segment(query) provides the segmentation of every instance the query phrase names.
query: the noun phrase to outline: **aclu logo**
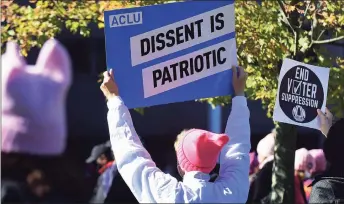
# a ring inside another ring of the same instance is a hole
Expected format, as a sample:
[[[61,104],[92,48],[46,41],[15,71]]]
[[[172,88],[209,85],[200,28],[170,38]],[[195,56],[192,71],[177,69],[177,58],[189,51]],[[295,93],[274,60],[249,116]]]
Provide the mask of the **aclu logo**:
[[[109,22],[110,28],[117,27],[135,25],[142,24],[143,19],[142,18],[142,12],[133,12],[131,13],[126,13],[114,15],[110,15],[109,18]]]
[[[304,109],[301,106],[297,105],[292,109],[292,114],[294,118],[296,121],[300,122],[304,121],[306,117],[306,113]]]

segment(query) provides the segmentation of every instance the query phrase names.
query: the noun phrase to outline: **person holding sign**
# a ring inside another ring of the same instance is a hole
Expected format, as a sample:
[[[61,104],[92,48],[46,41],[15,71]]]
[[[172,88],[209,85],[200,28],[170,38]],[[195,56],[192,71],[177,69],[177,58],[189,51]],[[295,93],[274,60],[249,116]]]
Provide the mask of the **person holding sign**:
[[[342,150],[344,146],[344,139],[343,135],[344,129],[344,118],[340,119],[332,125],[333,116],[327,108],[324,114],[318,109],[318,114],[320,119],[320,123],[321,131],[326,137],[323,147],[323,151],[327,161],[328,167],[326,171],[321,175],[316,177],[312,184],[312,188],[309,203],[343,203],[344,199],[344,168],[343,155]]]
[[[111,144],[116,159],[119,172],[137,199],[141,203],[216,203],[220,202],[231,203],[244,203],[247,199],[249,188],[249,152],[251,147],[250,140],[250,136],[249,111],[244,93],[246,83],[247,75],[242,68],[233,67],[233,85],[236,95],[232,101],[232,110],[227,122],[227,126],[224,134],[217,134],[204,130],[194,129],[183,131],[178,137],[175,146],[178,162],[178,169],[183,178],[183,182],[178,182],[177,179],[168,174],[163,173],[152,160],[150,155],[143,146],[136,132],[129,112],[119,95],[118,88],[114,80],[113,71],[108,72],[104,72],[104,80],[101,86],[101,89],[108,101],[108,120]],[[209,174],[215,167],[219,157],[220,167],[219,175],[214,182],[209,182],[210,177]]]

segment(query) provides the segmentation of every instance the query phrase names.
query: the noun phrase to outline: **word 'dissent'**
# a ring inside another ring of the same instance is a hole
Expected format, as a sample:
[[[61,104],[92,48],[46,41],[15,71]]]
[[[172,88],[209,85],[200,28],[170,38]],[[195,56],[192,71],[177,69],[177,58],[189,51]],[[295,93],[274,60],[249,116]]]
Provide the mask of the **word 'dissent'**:
[[[182,44],[195,39],[195,38],[202,37],[202,29],[203,18],[194,22],[181,26],[169,30],[165,33],[158,33],[157,35],[153,35],[149,38],[144,38],[140,41],[141,53],[141,57],[157,51],[161,51],[166,48],[171,47]],[[223,13],[218,13],[215,17],[210,15],[211,33],[215,32],[215,30],[219,30],[223,29],[224,25],[223,19],[224,15]]]
[[[144,69],[142,71],[143,79],[144,97],[146,98],[175,88],[212,75],[230,69],[233,59],[227,59],[230,58],[235,58],[236,55],[230,53],[235,53],[235,39],[231,39],[188,54]]]
[[[234,12],[234,5],[231,4],[185,19],[150,31],[130,38],[131,56],[132,66],[133,66],[179,51],[193,46],[216,38],[233,32],[235,31],[234,21],[231,18]]]
[[[109,18],[109,24],[111,28],[116,27],[126,26],[133,25],[142,24],[143,19],[142,18],[142,12],[134,12],[130,13],[126,13],[114,15],[110,15]]]

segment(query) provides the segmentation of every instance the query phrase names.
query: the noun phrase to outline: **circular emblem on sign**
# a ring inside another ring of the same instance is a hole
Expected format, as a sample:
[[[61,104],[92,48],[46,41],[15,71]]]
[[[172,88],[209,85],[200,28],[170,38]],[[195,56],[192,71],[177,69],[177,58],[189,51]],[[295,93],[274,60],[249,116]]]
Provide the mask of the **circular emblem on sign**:
[[[301,123],[307,123],[313,121],[317,116],[317,109],[321,109],[324,101],[324,91],[321,82],[315,73],[307,67],[299,65],[292,68],[286,72],[281,81],[279,95],[279,103],[282,110],[287,117],[296,122]]]
[[[295,120],[299,122],[303,122],[306,116],[305,111],[300,105],[297,105],[293,108],[292,113],[292,114]]]

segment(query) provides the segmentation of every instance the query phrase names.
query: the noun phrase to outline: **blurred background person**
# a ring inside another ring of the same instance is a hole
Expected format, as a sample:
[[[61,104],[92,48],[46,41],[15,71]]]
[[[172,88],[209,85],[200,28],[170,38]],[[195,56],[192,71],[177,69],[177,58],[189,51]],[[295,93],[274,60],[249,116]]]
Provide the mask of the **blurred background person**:
[[[322,149],[313,149],[308,151],[310,155],[314,158],[315,162],[315,166],[310,173],[311,173],[313,177],[326,171],[327,167],[327,163],[326,158]]]
[[[314,179],[317,175],[321,174],[326,171],[327,166],[327,162],[324,154],[322,149],[313,149],[308,151],[308,153],[314,158],[315,162],[315,168],[312,168],[310,172],[311,176],[310,178],[305,178],[304,182],[303,183],[306,199],[308,203],[312,187],[311,185]]]
[[[249,154],[250,158],[250,172],[248,173],[252,174],[255,173],[258,169],[259,163],[257,157],[256,152],[252,152]]]
[[[88,166],[92,166],[91,169],[90,175],[97,177],[97,182],[94,190],[94,194],[91,199],[90,203],[103,203],[107,199],[110,188],[112,184],[113,180],[117,173],[117,169],[113,155],[110,147],[106,143],[97,145],[92,149],[91,154],[87,159],[86,162]]]
[[[93,165],[97,172],[99,176],[100,175],[106,171],[110,167],[114,164],[115,164],[115,160],[113,155],[112,152],[111,147],[106,144],[108,143],[103,143],[98,145],[97,145],[92,149],[91,154],[87,159],[85,162],[89,165]]]
[[[344,166],[342,150],[344,146],[344,118],[340,119],[332,125],[333,117],[329,110],[327,108],[325,113],[322,113],[319,109],[318,112],[321,123],[321,130],[323,134],[327,137],[324,143],[323,150],[325,156],[328,164],[328,169],[321,175],[315,178],[314,182],[312,184],[312,189],[309,202],[312,203],[344,203]]]
[[[252,152],[249,154],[250,158],[250,169],[249,173],[250,183],[251,184],[255,177],[255,176],[259,169],[259,163],[257,157],[256,152]]]
[[[247,203],[259,202],[269,194],[271,190],[273,161],[274,157],[275,134],[275,132],[273,131],[267,135],[262,139],[259,142],[257,146],[257,152],[258,168],[257,172],[251,175],[250,178],[251,184]]]
[[[118,174],[116,163],[114,156],[111,149],[111,145],[109,141],[98,145],[97,145],[92,149],[91,154],[86,160],[89,172],[88,172],[91,177],[96,177],[97,181],[96,180],[94,191],[90,201],[92,203],[107,203],[126,202],[137,203],[135,198],[123,180],[120,174]]]
[[[71,82],[71,65],[69,55],[63,46],[57,41],[53,39],[45,43],[41,50],[36,64],[32,66],[27,65],[25,60],[20,54],[20,48],[15,42],[7,42],[6,52],[2,57],[2,96],[2,119],[1,178],[2,188],[1,199],[2,203],[68,202],[73,201],[78,202],[78,195],[83,194],[72,174],[73,164],[67,163],[68,158],[63,156],[66,146],[66,118],[65,101]]]
[[[311,173],[309,172],[313,172],[316,167],[316,162],[312,155],[310,154],[308,150],[304,148],[301,148],[295,151],[295,159],[294,168],[295,172],[294,177],[294,182],[295,188],[294,186],[295,203],[299,204],[306,203],[307,203],[306,192],[305,194],[304,186],[304,182],[305,180],[310,178],[311,177]]]
[[[247,203],[257,203],[270,202],[272,179],[272,175],[274,159],[275,133],[273,130],[271,133],[266,136],[258,143],[257,148],[259,166],[259,170],[255,174],[251,175],[251,185]],[[304,190],[303,181],[305,177],[309,177],[311,172],[315,167],[315,161],[305,148],[300,148],[295,153],[295,164],[294,166],[295,172],[294,176],[295,186],[294,190],[295,194],[295,203],[306,203],[306,198]]]

